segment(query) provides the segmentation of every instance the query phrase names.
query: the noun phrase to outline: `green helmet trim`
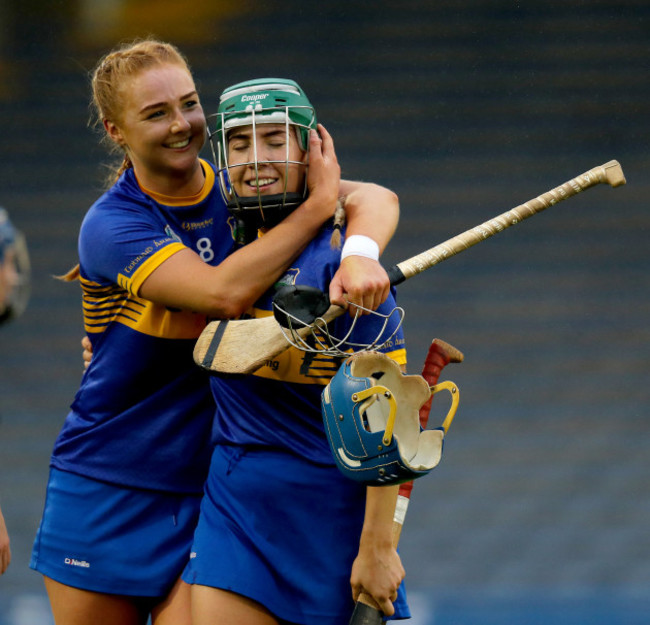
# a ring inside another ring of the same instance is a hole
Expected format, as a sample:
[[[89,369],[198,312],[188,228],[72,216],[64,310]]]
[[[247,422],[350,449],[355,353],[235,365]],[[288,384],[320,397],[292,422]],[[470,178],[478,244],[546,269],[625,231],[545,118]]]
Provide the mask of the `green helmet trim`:
[[[225,89],[221,96],[217,114],[217,132],[239,126],[251,125],[255,114],[256,123],[285,123],[288,114],[290,124],[297,126],[302,149],[307,151],[309,143],[309,130],[318,127],[314,109],[301,87],[293,79],[267,78],[240,82]]]

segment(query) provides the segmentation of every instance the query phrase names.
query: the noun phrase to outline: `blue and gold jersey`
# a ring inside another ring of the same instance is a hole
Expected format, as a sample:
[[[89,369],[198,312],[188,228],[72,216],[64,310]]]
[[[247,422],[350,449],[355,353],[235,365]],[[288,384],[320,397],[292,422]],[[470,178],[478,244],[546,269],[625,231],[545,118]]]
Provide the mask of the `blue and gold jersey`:
[[[93,345],[93,359],[85,374],[53,451],[52,464],[58,468],[115,484],[173,492],[201,492],[211,454],[210,433],[214,408],[206,376],[193,362],[193,347],[206,322],[205,316],[188,311],[172,310],[139,297],[141,284],[161,263],[182,249],[191,248],[212,266],[218,264],[233,250],[233,237],[227,224],[228,213],[215,182],[215,171],[209,163],[202,161],[207,180],[198,196],[183,199],[163,197],[141,189],[131,168],[91,207],[83,221],[79,238],[80,278],[83,295],[84,328]]]
[[[210,381],[217,408],[215,419],[215,439],[218,443],[289,450],[315,463],[334,466],[334,462],[324,431],[320,409],[320,393],[339,368],[342,359],[318,355],[291,347],[251,375],[240,377],[211,376]],[[295,284],[317,287],[326,292],[339,264],[340,252],[330,248],[331,228],[325,227],[280,280],[280,286]],[[369,314],[359,319],[349,340],[360,343],[371,343],[382,328],[383,321]],[[406,364],[406,353],[403,334],[401,328],[382,350],[400,364]],[[271,289],[256,304],[250,316],[257,318],[272,314],[272,296],[276,289]],[[339,337],[346,335],[352,321],[347,314],[335,319],[332,325],[332,334]],[[396,306],[393,291],[387,300],[378,311],[387,314]],[[392,336],[397,320],[396,315],[392,315],[383,336]]]

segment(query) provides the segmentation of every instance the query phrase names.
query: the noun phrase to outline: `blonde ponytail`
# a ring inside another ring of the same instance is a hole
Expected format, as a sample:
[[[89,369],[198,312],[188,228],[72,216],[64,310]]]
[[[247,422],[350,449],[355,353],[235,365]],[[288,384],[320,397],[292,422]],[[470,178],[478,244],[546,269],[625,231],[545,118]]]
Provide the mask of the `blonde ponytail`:
[[[341,248],[342,238],[341,232],[342,228],[345,224],[346,215],[344,206],[345,202],[345,197],[339,198],[333,219],[333,230],[330,241],[330,247],[335,250]]]

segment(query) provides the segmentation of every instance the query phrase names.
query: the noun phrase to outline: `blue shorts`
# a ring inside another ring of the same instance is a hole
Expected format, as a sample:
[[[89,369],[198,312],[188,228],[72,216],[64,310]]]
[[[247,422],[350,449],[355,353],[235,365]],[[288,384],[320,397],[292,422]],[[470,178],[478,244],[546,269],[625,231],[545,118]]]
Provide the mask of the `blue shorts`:
[[[179,495],[119,487],[51,468],[43,516],[34,543],[30,567],[63,584],[96,592],[145,597],[165,597],[187,563],[194,530],[197,521],[201,497],[194,495]]]
[[[357,554],[365,507],[365,489],[341,474],[335,466],[325,467],[308,463],[296,456],[278,451],[263,451],[217,446],[214,452],[190,560],[183,576],[185,582],[229,590],[250,598],[263,605],[280,620],[304,625],[338,625],[348,622],[354,607],[349,580],[353,561]],[[410,617],[403,586],[395,606],[398,618]]]

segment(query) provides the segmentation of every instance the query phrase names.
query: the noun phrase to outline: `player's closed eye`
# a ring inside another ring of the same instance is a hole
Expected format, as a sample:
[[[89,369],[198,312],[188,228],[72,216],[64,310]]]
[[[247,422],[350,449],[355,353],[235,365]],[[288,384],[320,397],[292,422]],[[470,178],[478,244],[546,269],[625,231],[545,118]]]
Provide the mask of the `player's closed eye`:
[[[247,143],[243,143],[237,142],[239,143],[231,143],[229,147],[229,151],[239,152],[247,150],[249,148],[249,144]]]

